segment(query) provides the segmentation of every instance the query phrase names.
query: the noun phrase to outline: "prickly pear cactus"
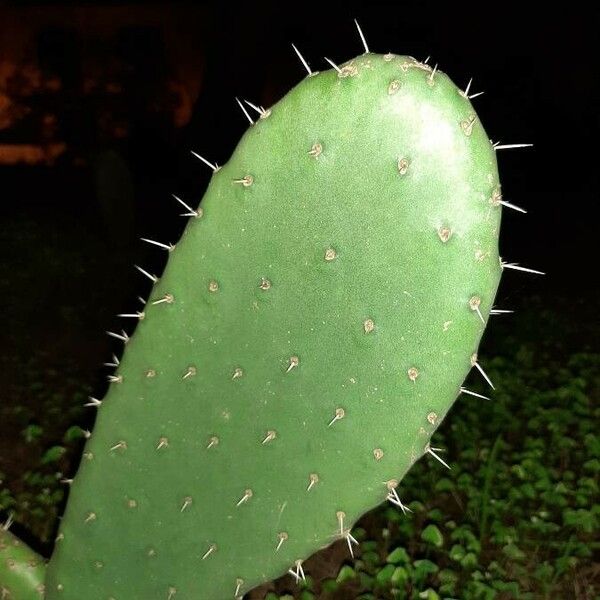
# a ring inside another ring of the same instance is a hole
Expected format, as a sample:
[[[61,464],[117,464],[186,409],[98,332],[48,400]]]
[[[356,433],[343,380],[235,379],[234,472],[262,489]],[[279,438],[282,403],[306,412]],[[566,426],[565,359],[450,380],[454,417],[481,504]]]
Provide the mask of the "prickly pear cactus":
[[[0,576],[0,600],[39,600],[44,594],[44,588],[45,566],[42,558],[38,556],[22,542],[8,531],[10,524],[10,518],[8,524],[0,527]]]
[[[354,549],[350,528],[361,515],[388,498],[403,508],[399,483],[415,461],[428,455],[432,468],[444,468],[430,438],[462,390],[463,379],[477,362],[477,350],[503,269],[497,252],[502,200],[494,150],[468,98],[445,74],[409,57],[367,53],[332,70],[311,74],[250,126],[227,164],[216,169],[199,209],[190,210],[191,219],[179,243],[166,249],[171,254],[164,274],[155,282],[132,338],[124,337],[126,348],[107,395],[98,406],[98,418],[74,482],[45,583],[47,600],[231,599],[289,570],[302,577],[302,560],[341,537]]]

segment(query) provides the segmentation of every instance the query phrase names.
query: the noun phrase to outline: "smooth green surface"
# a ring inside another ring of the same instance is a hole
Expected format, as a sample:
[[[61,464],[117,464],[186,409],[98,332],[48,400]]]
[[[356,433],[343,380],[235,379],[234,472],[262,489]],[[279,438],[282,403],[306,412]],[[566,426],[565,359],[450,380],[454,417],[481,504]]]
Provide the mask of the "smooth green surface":
[[[0,525],[0,598],[8,600],[39,600],[44,597],[44,579],[46,570],[44,560],[25,544]]]
[[[480,296],[482,316],[488,317],[501,273],[497,250],[500,209],[489,201],[499,186],[494,151],[469,102],[446,76],[408,58],[369,54],[354,59],[341,75],[331,70],[305,79],[246,133],[229,162],[216,173],[202,202],[203,216],[190,221],[146,307],[145,315],[128,344],[118,372],[124,380],[110,387],[74,483],[49,572],[47,598],[104,600],[206,598],[233,598],[239,577],[241,593],[294,567],[294,563],[340,537],[337,511],[345,511],[344,528],[387,497],[387,480],[399,480],[426,450],[428,441],[456,397],[483,332],[483,323],[468,301]],[[234,182],[248,175],[254,179],[250,187]],[[328,427],[339,407],[346,415]],[[317,142],[323,149],[317,157],[308,153]],[[171,293],[173,303],[151,303]],[[298,356],[299,364],[287,372],[291,356]],[[277,431],[274,439],[262,444],[269,430]],[[311,472],[320,479],[307,491]],[[325,260],[327,249],[335,249],[335,259]],[[236,506],[248,488],[253,496]],[[288,536],[276,552],[280,532]],[[432,469],[444,468],[431,457]],[[206,448],[214,435],[220,443]],[[262,277],[272,284],[262,290]],[[191,365],[196,373],[184,378]]]

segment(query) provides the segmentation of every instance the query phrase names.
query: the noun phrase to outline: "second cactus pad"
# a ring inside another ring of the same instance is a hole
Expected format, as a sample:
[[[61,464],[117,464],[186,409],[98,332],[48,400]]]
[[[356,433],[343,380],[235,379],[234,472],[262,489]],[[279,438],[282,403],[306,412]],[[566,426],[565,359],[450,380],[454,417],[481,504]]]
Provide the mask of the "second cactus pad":
[[[126,346],[116,377],[99,409],[96,425],[74,482],[49,572],[47,599],[230,599],[291,569],[298,574],[301,561],[338,538],[354,544],[348,530],[363,513],[385,500],[415,461],[428,452],[430,437],[448,412],[472,366],[500,278],[498,239],[501,212],[495,152],[467,97],[444,74],[405,56],[364,54],[339,68],[307,77],[247,130],[228,163],[215,173],[198,211],[171,252],[166,270],[151,291],[140,322]],[[432,459],[432,468],[444,468]]]

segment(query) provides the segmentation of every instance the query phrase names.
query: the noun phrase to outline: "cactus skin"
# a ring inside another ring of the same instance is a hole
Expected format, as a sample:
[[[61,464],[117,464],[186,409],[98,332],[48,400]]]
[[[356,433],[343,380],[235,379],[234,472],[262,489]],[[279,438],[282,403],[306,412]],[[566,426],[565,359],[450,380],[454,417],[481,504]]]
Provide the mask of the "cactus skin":
[[[44,582],[46,567],[43,559],[29,548],[26,544],[21,541],[0,525],[0,598],[8,600],[39,600],[43,598],[45,589]]]
[[[72,489],[47,578],[47,600],[228,599],[280,575],[322,547],[343,536],[363,513],[383,502],[391,488],[428,449],[430,437],[450,409],[471,366],[501,277],[498,243],[501,208],[493,198],[500,191],[495,152],[470,103],[446,75],[408,57],[368,53],[334,69],[307,77],[247,130],[228,163],[215,173],[201,204],[202,215],[191,219],[151,294],[102,405]]]

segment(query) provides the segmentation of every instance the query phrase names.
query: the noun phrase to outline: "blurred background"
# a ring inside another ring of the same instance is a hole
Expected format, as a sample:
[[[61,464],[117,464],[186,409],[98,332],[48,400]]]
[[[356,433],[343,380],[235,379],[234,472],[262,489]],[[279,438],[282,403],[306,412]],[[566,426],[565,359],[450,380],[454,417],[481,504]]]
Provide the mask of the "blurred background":
[[[93,426],[93,415],[81,408],[88,394],[103,396],[111,353],[120,349],[102,332],[123,327],[114,314],[137,310],[138,296],[147,296],[148,282],[134,272],[133,263],[160,274],[165,256],[140,243],[139,236],[175,243],[185,225],[173,193],[195,206],[202,197],[211,171],[189,153],[192,149],[218,164],[226,162],[248,122],[235,103],[236,95],[268,108],[306,75],[290,44],[295,43],[315,70],[327,69],[324,55],[339,63],[364,51],[352,20],[358,18],[372,50],[430,58],[458,84],[486,94],[473,101],[491,139],[505,143],[533,142],[535,148],[498,152],[504,199],[528,210],[526,215],[504,209],[500,252],[505,260],[548,272],[545,277],[506,272],[496,304],[517,313],[496,317],[480,349],[498,388],[492,403],[461,399],[437,435],[456,465],[448,474],[417,465],[404,483],[415,513],[407,520],[385,507],[367,516],[356,530],[363,550],[355,563],[336,547],[314,560],[312,580],[299,590],[290,576],[254,594],[261,599],[267,592],[305,598],[600,598],[600,564],[593,558],[598,549],[600,445],[596,432],[600,372],[598,302],[598,152],[599,114],[598,11],[566,8],[532,15],[504,4],[478,10],[437,3],[302,4],[248,3],[241,7],[187,3],[64,3],[6,2],[0,5],[0,291],[3,300],[0,366],[0,518],[15,517],[15,530],[40,551],[49,554],[65,496],[59,480],[76,471],[84,430]]]

